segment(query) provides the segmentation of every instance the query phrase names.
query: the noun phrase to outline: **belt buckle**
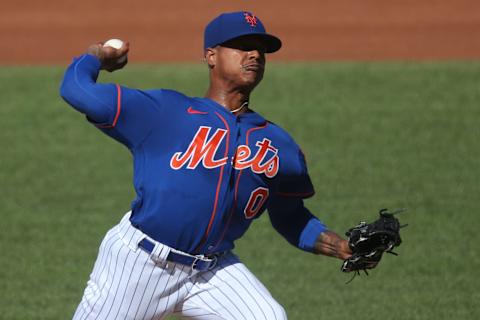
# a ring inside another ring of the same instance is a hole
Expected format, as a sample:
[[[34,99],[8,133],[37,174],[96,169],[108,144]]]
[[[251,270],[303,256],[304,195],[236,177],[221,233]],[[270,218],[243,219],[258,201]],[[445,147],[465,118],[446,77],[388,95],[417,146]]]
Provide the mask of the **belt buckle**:
[[[211,270],[216,267],[218,260],[218,256],[216,255],[214,255],[207,270]]]
[[[199,260],[202,260],[198,257],[195,257],[195,259],[192,264],[191,266],[191,270],[194,271],[195,271]]]
[[[217,264],[218,260],[218,258],[216,255],[211,258],[210,258],[195,256],[195,260],[193,262],[191,266],[191,270],[193,271],[197,270],[198,261],[208,262],[208,267],[204,270],[200,270],[203,271],[210,270],[214,268]]]

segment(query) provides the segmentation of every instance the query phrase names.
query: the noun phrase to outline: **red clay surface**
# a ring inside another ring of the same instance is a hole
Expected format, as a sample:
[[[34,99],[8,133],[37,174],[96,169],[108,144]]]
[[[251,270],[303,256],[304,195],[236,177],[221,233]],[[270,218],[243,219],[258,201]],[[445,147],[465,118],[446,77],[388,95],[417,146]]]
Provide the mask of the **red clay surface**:
[[[284,45],[281,51],[269,57],[273,60],[419,60],[474,59],[480,58],[480,0],[304,0],[296,1],[262,0],[251,1],[241,0],[226,1],[216,0],[183,0],[167,1],[161,0],[119,1],[105,0],[101,1],[85,0],[81,1],[63,0],[16,0],[2,2],[0,13],[0,64],[52,64],[68,62],[74,56],[85,51],[89,44],[112,38],[128,39],[131,43],[130,62],[200,61],[202,57],[203,27],[214,17],[223,11],[249,10],[261,18],[268,31],[282,38]]]

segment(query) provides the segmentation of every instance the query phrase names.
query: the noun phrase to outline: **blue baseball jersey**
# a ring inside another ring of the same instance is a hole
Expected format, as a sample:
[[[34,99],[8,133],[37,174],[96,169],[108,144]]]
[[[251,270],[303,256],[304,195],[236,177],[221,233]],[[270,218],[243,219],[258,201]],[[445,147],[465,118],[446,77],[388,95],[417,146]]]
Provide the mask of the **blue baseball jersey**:
[[[137,90],[114,84],[100,84],[96,82],[101,65],[98,59],[91,55],[82,55],[73,62],[67,70],[61,88],[61,95],[68,103],[81,112],[104,133],[128,147],[133,156],[134,168],[133,182],[137,197],[132,203],[131,223],[154,239],[176,249],[191,253],[211,254],[233,249],[235,240],[243,235],[253,221],[268,209],[272,225],[292,244],[306,251],[312,251],[316,238],[327,228],[303,204],[303,199],[314,195],[314,190],[307,171],[304,156],[299,147],[287,132],[251,110],[237,116],[219,104],[208,98],[190,97],[172,90]]]

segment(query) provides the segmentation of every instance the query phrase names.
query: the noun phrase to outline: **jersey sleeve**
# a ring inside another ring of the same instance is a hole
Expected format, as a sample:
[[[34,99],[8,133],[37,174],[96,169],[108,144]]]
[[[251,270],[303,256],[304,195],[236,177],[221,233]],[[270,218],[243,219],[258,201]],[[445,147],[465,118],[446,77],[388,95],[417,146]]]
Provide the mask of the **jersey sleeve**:
[[[295,197],[287,197],[277,196],[270,200],[268,210],[271,222],[274,228],[290,243],[298,248],[308,252],[313,252],[314,248],[317,239],[322,232],[328,230],[326,226],[305,207],[301,198]]]
[[[94,121],[101,123],[107,121],[115,115],[116,101],[116,90],[114,85],[108,84],[96,84],[101,65],[100,61],[96,57],[86,54],[75,59],[66,71],[60,89],[60,94],[65,101],[70,104],[73,108],[82,113]]]
[[[86,54],[76,59],[67,69],[60,89],[60,93],[64,100],[78,111],[86,115],[87,119],[109,136],[132,148],[139,144],[149,133],[155,120],[158,120],[161,103],[153,99],[152,95],[144,91],[132,89],[115,84],[108,84],[96,83],[101,65],[99,60],[94,56]]]
[[[146,92],[141,90],[132,89],[122,86],[116,85],[116,102],[115,113],[110,115],[106,122],[96,122],[89,119],[95,126],[108,135],[129,147],[133,148],[140,144],[148,135],[152,129],[155,123],[159,123],[161,116],[162,106],[159,99],[154,100],[151,95]],[[161,90],[157,90],[161,94]]]
[[[297,146],[293,151],[290,151],[282,155],[281,160],[281,165],[284,169],[279,179],[276,195],[283,197],[304,198],[308,198],[314,195],[315,191],[308,172],[304,154]]]

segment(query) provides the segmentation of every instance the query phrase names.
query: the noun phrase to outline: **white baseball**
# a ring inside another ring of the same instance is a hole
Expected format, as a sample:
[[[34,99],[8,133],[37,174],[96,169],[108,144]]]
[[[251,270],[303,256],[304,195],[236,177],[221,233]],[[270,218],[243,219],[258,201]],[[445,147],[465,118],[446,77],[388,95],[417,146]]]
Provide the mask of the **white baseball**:
[[[109,39],[111,40],[107,40],[103,45],[103,47],[111,47],[116,49],[120,49],[123,45],[124,43],[122,40],[118,39]],[[117,63],[122,63],[127,59],[127,55],[126,54],[117,59]]]
[[[105,47],[112,47],[116,49],[120,49],[122,47],[123,43],[123,41],[119,39],[109,39],[111,40],[107,40],[103,45]]]

